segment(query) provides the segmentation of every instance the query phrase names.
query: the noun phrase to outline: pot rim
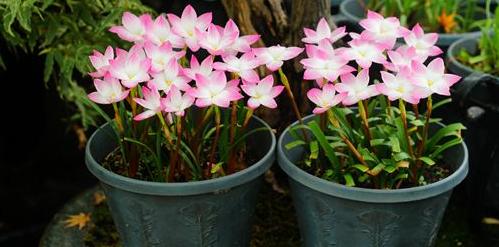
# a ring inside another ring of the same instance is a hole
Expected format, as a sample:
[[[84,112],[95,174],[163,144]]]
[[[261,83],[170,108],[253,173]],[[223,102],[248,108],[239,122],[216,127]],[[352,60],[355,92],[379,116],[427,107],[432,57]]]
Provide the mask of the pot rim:
[[[342,14],[348,18],[358,23],[362,18],[353,14],[349,11],[347,10],[350,8],[346,7],[353,2],[357,2],[359,0],[343,0],[345,1],[341,2],[339,6],[340,12]],[[444,39],[451,38],[456,38],[464,36],[466,37],[479,35],[482,32],[479,30],[475,31],[459,33],[437,33],[440,37]]]
[[[85,159],[87,167],[93,175],[97,177],[101,182],[126,191],[142,194],[165,196],[183,196],[204,194],[211,193],[221,193],[232,188],[243,184],[254,179],[264,173],[272,165],[275,158],[275,154],[276,138],[269,125],[256,116],[251,116],[257,122],[267,128],[267,132],[271,138],[270,148],[261,159],[245,169],[229,175],[217,178],[207,180],[187,182],[178,182],[174,183],[146,181],[123,176],[110,171],[101,166],[94,158],[90,150],[90,146],[93,142],[96,135],[102,129],[106,127],[109,123],[100,126],[91,136],[87,144],[85,151]]]
[[[473,42],[474,44],[478,44],[478,39],[479,39],[481,35],[479,35],[475,37],[464,37],[452,43],[449,47],[448,51],[446,55],[450,66],[454,66],[460,70],[465,72],[468,73],[467,75],[474,73],[486,74],[489,75],[499,81],[499,77],[495,75],[476,70],[458,61],[456,55],[458,51],[458,47],[462,45],[464,43]]]
[[[297,125],[298,120],[286,128],[279,138],[277,150],[278,154],[278,164],[290,178],[307,187],[325,194],[350,200],[377,203],[397,203],[420,200],[436,196],[453,189],[456,186],[465,178],[468,172],[468,150],[463,140],[460,145],[456,146],[464,151],[464,157],[460,165],[457,170],[447,177],[439,181],[427,185],[415,187],[390,190],[374,189],[355,187],[350,187],[323,179],[310,174],[306,172],[291,162],[285,154],[284,139],[291,127]],[[316,116],[312,114],[302,119],[305,121]]]

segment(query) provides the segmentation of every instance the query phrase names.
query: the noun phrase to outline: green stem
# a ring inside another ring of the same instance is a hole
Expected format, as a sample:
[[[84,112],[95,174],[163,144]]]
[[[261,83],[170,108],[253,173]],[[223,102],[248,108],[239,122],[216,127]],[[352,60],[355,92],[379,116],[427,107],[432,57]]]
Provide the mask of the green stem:
[[[288,80],[286,76],[282,70],[282,68],[279,68],[278,71],[281,81],[285,88],[292,105],[292,108],[298,120],[301,125],[304,125],[304,123],[300,112],[295,99]],[[306,142],[310,141],[309,140],[307,132],[303,129],[302,128],[303,135]]]
[[[124,131],[123,124],[122,120],[120,116],[119,110],[116,103],[112,103],[115,114],[115,118],[117,125],[118,129],[120,132],[120,134],[123,134]]]
[[[159,118],[162,125],[162,129],[169,144],[172,146],[174,145],[173,142],[169,128],[166,123],[162,114],[161,113],[157,113],[158,118]]]
[[[252,109],[248,109],[246,113],[246,115],[242,126],[242,130],[244,130],[247,126],[254,112],[254,110]]]
[[[172,181],[170,180],[170,176],[169,174],[174,171],[170,171],[173,170],[173,162],[172,164],[173,158],[173,149],[168,148],[171,146],[172,148],[174,145],[169,128],[166,123],[162,114],[163,113],[157,113],[158,118],[159,118],[162,125],[162,129],[166,139],[167,139],[169,145],[167,145],[167,150],[169,151],[170,155],[169,154],[170,159],[170,163],[169,170],[170,170],[168,174],[166,174],[166,181]]]
[[[215,161],[216,147],[217,147],[220,134],[220,128],[221,120],[220,111],[218,107],[216,105],[214,109],[215,113],[215,136],[213,141],[209,158],[210,164],[210,166],[215,163]]]
[[[233,146],[236,133],[237,121],[237,101],[233,101],[232,103],[231,116],[231,124],[230,129],[229,142],[231,147]],[[235,170],[236,166],[234,156],[235,158],[235,149],[230,149],[230,153],[229,155],[227,172],[228,174],[232,174]]]
[[[347,146],[352,153],[357,159],[360,163],[366,166],[368,166],[367,162],[364,159],[360,153],[349,139],[342,133],[340,133],[340,137]],[[332,109],[328,109],[327,113],[328,119],[333,126],[337,128],[341,127],[339,122],[336,118]]]
[[[412,159],[415,160],[415,157],[412,145],[411,144],[410,137],[408,132],[408,128],[406,112],[405,105],[404,101],[401,99],[399,99],[399,107],[402,121],[404,129],[404,134],[406,138],[407,145],[409,154]],[[415,165],[413,165],[411,170],[412,172],[414,182],[415,181],[417,181],[417,169]]]
[[[170,166],[168,178],[168,181],[172,182],[175,178],[175,172],[179,154],[180,153],[180,149],[182,130],[182,121],[181,117],[177,116],[176,119],[175,123],[177,132],[176,133],[176,141],[175,152],[173,152],[173,155]]]
[[[363,126],[364,131],[366,136],[368,145],[370,146],[370,141],[371,143],[372,138],[368,121],[367,112],[365,108],[364,103],[361,101],[359,101],[358,104],[359,110],[359,114],[362,120]]]
[[[416,162],[416,169],[419,169],[421,166],[421,162],[419,158],[423,156],[424,148],[426,142],[428,137],[429,126],[430,124],[429,122],[431,117],[432,111],[432,99],[431,95],[430,95],[427,100],[427,110],[425,116],[425,123],[423,129],[422,138],[418,146],[417,152],[418,160]]]

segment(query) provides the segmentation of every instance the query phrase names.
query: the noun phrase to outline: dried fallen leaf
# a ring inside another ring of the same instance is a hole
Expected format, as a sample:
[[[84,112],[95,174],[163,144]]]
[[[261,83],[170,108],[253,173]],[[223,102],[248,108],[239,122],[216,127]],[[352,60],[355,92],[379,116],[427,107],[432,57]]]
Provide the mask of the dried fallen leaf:
[[[72,127],[74,132],[76,135],[78,139],[78,147],[81,151],[82,150],[85,148],[87,140],[87,135],[86,137],[85,129],[80,126],[76,124],[75,123]]]
[[[65,225],[66,228],[73,227],[78,227],[79,229],[80,230],[84,228],[91,219],[90,217],[90,213],[78,213],[80,214],[71,215],[63,222],[67,225]]]
[[[269,170],[265,172],[265,178],[266,182],[267,182],[272,185],[272,189],[278,193],[283,194],[287,194],[286,190],[285,190],[279,185],[277,180],[274,175],[274,173],[270,170]]]
[[[490,225],[499,225],[499,219],[490,217],[486,217],[482,219],[482,223]]]
[[[106,200],[106,197],[104,193],[100,192],[95,192],[93,196],[94,198],[94,205],[99,205]]]

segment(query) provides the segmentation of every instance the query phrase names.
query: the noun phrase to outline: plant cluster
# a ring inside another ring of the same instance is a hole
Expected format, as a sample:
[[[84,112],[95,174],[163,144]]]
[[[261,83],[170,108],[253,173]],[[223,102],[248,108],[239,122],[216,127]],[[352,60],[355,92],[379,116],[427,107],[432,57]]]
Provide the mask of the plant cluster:
[[[113,153],[118,166],[126,169],[125,175],[155,181],[187,181],[208,179],[233,173],[248,166],[246,158],[245,141],[247,136],[262,129],[249,129],[248,125],[255,109],[261,106],[277,108],[275,98],[285,89],[291,95],[289,83],[280,68],[285,60],[290,60],[302,52],[303,48],[278,46],[255,48],[250,46],[259,39],[259,35],[240,36],[238,26],[230,19],[224,27],[211,23],[212,13],[198,15],[189,4],[180,17],[173,14],[159,15],[154,19],[148,14],[137,16],[128,12],[124,13],[121,26],[114,26],[109,29],[122,39],[134,44],[129,50],[109,47],[103,53],[96,51],[89,58],[96,71],[89,74],[94,78],[96,91],[89,94],[89,98],[96,103],[112,105],[115,113],[114,120],[108,118],[118,138],[119,150]],[[278,71],[284,86],[274,86],[273,72]],[[261,79],[256,70],[267,68],[268,75]],[[203,59],[199,59],[204,52],[210,54]]]
[[[473,29],[478,27],[476,20],[477,16],[484,10],[477,5],[476,1],[460,0],[433,1],[423,0],[371,0],[366,3],[368,9],[374,10],[385,16],[396,16],[400,18],[400,22],[405,26],[412,26],[419,22],[427,32],[454,33],[468,32]]]
[[[74,104],[77,108],[71,120],[80,122],[85,127],[98,125],[99,115],[93,110],[92,103],[86,96],[86,91],[78,81],[82,80],[81,75],[86,75],[91,69],[87,56],[94,48],[103,48],[109,45],[125,44],[106,31],[108,28],[118,21],[124,11],[145,12],[153,12],[150,8],[146,7],[138,0],[106,0],[84,1],[48,0],[0,0],[0,14],[2,22],[0,26],[0,33],[7,46],[14,51],[22,51],[45,56],[44,79],[47,87],[50,81],[63,99]],[[4,61],[0,55],[0,67],[5,68]]]
[[[482,34],[479,39],[478,46],[478,54],[470,54],[467,50],[463,49],[459,52],[458,57],[460,61],[467,65],[468,65],[477,70],[497,76],[499,75],[499,8],[495,8],[495,16],[487,18],[486,24],[482,27]],[[490,2],[486,5],[490,7]]]
[[[305,29],[306,57],[301,62],[305,69],[303,79],[315,81],[316,87],[307,92],[307,96],[317,106],[313,111],[317,116],[307,123],[298,124],[289,131],[296,139],[285,146],[289,149],[300,147],[307,151],[302,163],[304,169],[317,176],[349,186],[357,186],[383,189],[422,185],[441,178],[445,175],[435,167],[444,167],[445,163],[441,158],[443,151],[462,142],[460,131],[465,127],[460,124],[450,124],[431,133],[430,128],[441,120],[431,118],[431,111],[450,100],[446,100],[433,105],[432,94],[450,96],[449,88],[461,78],[459,76],[445,73],[444,63],[441,58],[432,58],[442,52],[435,44],[438,38],[436,33],[424,33],[420,25],[416,24],[411,30],[404,28],[396,17],[385,18],[376,12],[368,11],[367,18],[359,23],[365,29],[360,33],[349,33],[351,40],[346,47],[334,48],[333,43],[346,35],[343,27],[332,32],[324,19],[320,20],[315,30]],[[395,49],[396,39],[403,39],[406,43]],[[373,64],[383,65],[382,71],[377,70]],[[398,106],[392,106],[392,101],[398,101]],[[350,108],[351,105],[357,105],[357,109]],[[300,128],[306,133],[298,132]],[[409,106],[413,111],[407,110]]]

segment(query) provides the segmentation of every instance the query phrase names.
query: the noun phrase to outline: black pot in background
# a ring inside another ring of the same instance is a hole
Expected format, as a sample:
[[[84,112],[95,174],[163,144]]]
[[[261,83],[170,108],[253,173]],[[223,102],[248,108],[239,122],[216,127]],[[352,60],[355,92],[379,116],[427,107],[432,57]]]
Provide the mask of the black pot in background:
[[[455,108],[459,110],[466,120],[466,125],[468,129],[465,133],[465,137],[470,151],[470,174],[468,178],[467,189],[469,197],[471,218],[472,222],[478,227],[483,217],[488,216],[499,216],[499,164],[499,130],[498,126],[499,120],[499,77],[477,71],[459,62],[456,55],[463,49],[467,50],[471,54],[476,54],[478,51],[478,38],[466,38],[457,41],[450,46],[447,55],[449,71],[463,77],[462,81],[455,85],[452,89],[453,100]]]

